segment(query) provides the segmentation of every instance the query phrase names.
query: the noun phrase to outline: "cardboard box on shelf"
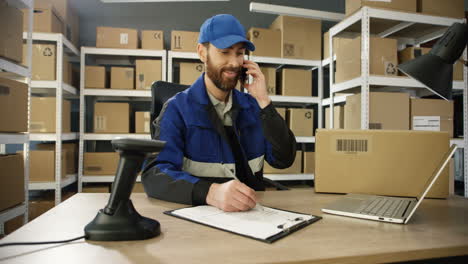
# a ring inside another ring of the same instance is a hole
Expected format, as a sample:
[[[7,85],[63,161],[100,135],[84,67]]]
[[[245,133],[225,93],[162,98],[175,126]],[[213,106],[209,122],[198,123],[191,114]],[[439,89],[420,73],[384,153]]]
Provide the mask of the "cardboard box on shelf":
[[[74,45],[78,47],[79,41],[79,18],[77,13],[75,9],[71,7],[69,0],[36,0],[34,4],[52,4],[58,16],[63,20],[64,24],[64,32],[63,32],[67,39],[69,39]]]
[[[28,207],[29,215],[29,221],[30,221],[36,218],[45,213],[51,209],[55,206],[55,196],[53,191],[48,191],[44,193],[41,193],[41,196],[37,197],[31,197],[29,201],[29,209]],[[67,191],[65,188],[62,192],[61,199],[62,202],[65,201],[77,193],[72,191]]]
[[[272,67],[260,67],[261,70],[264,75],[269,96],[270,95],[276,95],[277,90],[276,85],[276,68]]]
[[[5,1],[0,1],[0,25],[2,25],[0,28],[0,34],[3,38],[0,38],[0,57],[4,57],[8,59],[12,60],[16,62],[21,62],[23,55],[22,45],[23,41],[23,12],[20,10],[9,4]]]
[[[283,120],[287,121],[287,108],[283,108],[277,107],[275,108],[278,113],[283,119]]]
[[[171,50],[174,51],[192,52],[196,52],[196,50],[198,42],[199,32],[183,31],[173,31],[175,30],[171,31]]]
[[[393,76],[397,75],[397,39],[370,37],[369,68],[369,75],[384,75]],[[356,78],[361,76],[361,37],[358,37],[350,41],[347,41],[338,46],[336,52],[337,58],[336,65],[335,82],[337,83]]]
[[[136,77],[135,88],[138,90],[151,90],[151,85],[156,81],[162,80],[162,64],[161,60],[152,60],[150,59],[146,60],[142,60],[138,59],[135,61],[136,67]]]
[[[32,80],[46,80],[44,81],[52,80],[56,80],[56,45],[52,44],[33,44],[32,49],[32,69],[31,76]],[[27,66],[27,56],[23,56],[22,64]],[[23,44],[23,53],[27,55],[27,49],[26,44]]]
[[[129,103],[101,103],[97,102],[94,107],[94,133],[129,133],[130,108]]]
[[[270,29],[281,30],[281,58],[290,58],[312,60],[321,60],[322,40],[322,26],[320,20],[286,16],[278,16],[272,24],[271,23]]]
[[[110,88],[113,89],[134,89],[135,81],[134,82],[135,69],[131,67],[111,67],[111,79]]]
[[[30,182],[55,182],[55,150],[31,150],[29,154],[30,164]],[[62,178],[66,178],[67,158],[66,160],[68,149],[64,149],[61,151],[65,154],[61,156],[61,174]]]
[[[63,19],[59,14],[56,8],[50,3],[44,1],[34,2],[33,27],[33,32],[56,33],[60,33],[66,35],[65,21]],[[23,13],[23,30],[28,32],[29,20],[29,9],[22,9]]]
[[[106,88],[106,70],[104,66],[85,66],[85,88],[102,88],[100,89]]]
[[[410,121],[412,130],[440,131],[448,132],[450,137],[453,138],[453,124],[454,106],[453,101],[449,101],[436,99],[419,99],[411,98],[411,116]]]
[[[164,32],[160,30],[143,30],[141,31],[142,39],[142,49],[155,50],[163,50],[164,48]]]
[[[83,186],[83,193],[110,193],[110,184],[108,183],[85,183],[87,184]]]
[[[410,114],[410,109],[409,94],[401,93],[371,92],[369,99],[369,128],[372,129],[395,130],[408,130],[410,122],[409,118]],[[344,129],[361,129],[361,94],[356,94],[347,97],[345,106],[344,107]]]
[[[147,134],[150,133],[150,123],[151,125],[150,118],[150,112],[135,112],[135,133],[143,133]]]
[[[277,169],[268,164],[266,160],[264,162],[263,174],[300,174],[302,170],[302,151],[297,151],[296,154],[295,159],[293,163],[289,168],[283,169]]]
[[[417,6],[418,12],[429,15],[433,15],[437,16],[457,18],[465,18],[465,11],[464,0],[447,0],[443,1],[437,0],[417,0]]]
[[[132,193],[145,193],[143,185],[141,182],[136,182],[132,190]]]
[[[314,113],[313,109],[309,109],[289,108],[289,127],[296,137],[312,137],[314,133]]]
[[[179,65],[180,69],[180,78],[179,83],[181,84],[190,85],[194,83],[196,79],[200,77],[201,74],[205,71],[204,64],[202,63],[185,62],[181,62]]]
[[[136,29],[125,28],[103,27],[96,27],[96,47],[101,48],[109,48],[132,49],[138,49],[138,38]]]
[[[380,0],[375,1],[369,0],[370,1],[358,0],[345,0],[345,12],[346,16],[350,15],[361,8],[361,7],[366,6],[378,8],[390,9],[398,11],[416,12],[417,6],[416,0],[388,0],[378,1]]]
[[[315,172],[315,152],[303,152],[303,166],[304,168],[303,173],[308,174],[314,174]]]
[[[76,143],[62,143],[62,149],[67,151],[63,151],[61,154],[65,156],[66,162],[66,174],[76,174],[78,169],[78,144]],[[55,143],[51,144],[52,143],[42,143],[36,145],[38,150],[42,150],[55,151],[56,146]]]
[[[344,193],[362,193],[367,194],[416,197],[434,171],[449,148],[449,137],[447,133],[439,132],[417,131],[360,130],[328,130],[318,129],[316,137],[315,192]],[[437,198],[446,198],[449,190],[448,179],[448,166],[428,193],[428,197]]]
[[[255,51],[250,54],[254,56],[275,57],[281,57],[281,31],[276,29],[269,29],[263,28],[253,27],[248,30],[247,37],[255,46]]]
[[[104,176],[114,176],[116,172],[119,160],[119,154],[116,152],[84,152],[84,175],[88,175],[97,176],[101,175]]]
[[[56,97],[31,97],[31,120],[30,125],[29,132],[34,133],[55,133],[56,129]],[[71,105],[69,100],[63,100],[62,109],[62,132],[67,133],[71,132]]]
[[[64,54],[63,56],[63,60],[62,65],[63,69],[62,82],[71,85],[72,83],[72,66],[70,62],[69,63],[69,59],[68,55]]]
[[[324,59],[330,57],[329,52],[329,31],[323,34],[323,57]],[[352,39],[349,38],[335,37],[333,39],[333,45],[334,53],[336,56],[336,51],[340,45],[344,45],[346,43],[351,41]]]
[[[19,216],[18,216],[5,222],[4,223],[4,233],[5,235],[9,235],[10,234],[18,229],[23,226],[24,222],[24,214]]]
[[[22,155],[16,154],[0,154],[0,173],[1,182],[0,187],[0,211],[1,211],[19,204],[25,201],[24,178],[24,164]]]
[[[333,129],[343,129],[344,127],[344,106],[342,105],[337,105],[333,107],[334,111],[334,116],[333,121],[334,119],[333,125]],[[328,108],[325,108],[325,128],[329,129],[330,127],[331,122],[330,121],[330,107],[326,107]]]
[[[398,52],[398,63],[400,64],[426,54],[430,52],[431,48],[419,47],[408,47]],[[462,81],[463,79],[463,65],[464,64],[459,61],[458,61],[454,64],[453,75],[453,80],[456,81]],[[399,72],[399,75],[403,76],[407,76],[403,73]]]
[[[0,132],[27,132],[28,130],[27,124],[28,116],[28,88],[27,84],[8,79],[2,78],[0,76]]]
[[[280,82],[281,84],[278,95],[289,96],[312,96],[312,74],[310,70],[283,68],[281,71],[281,80]]]

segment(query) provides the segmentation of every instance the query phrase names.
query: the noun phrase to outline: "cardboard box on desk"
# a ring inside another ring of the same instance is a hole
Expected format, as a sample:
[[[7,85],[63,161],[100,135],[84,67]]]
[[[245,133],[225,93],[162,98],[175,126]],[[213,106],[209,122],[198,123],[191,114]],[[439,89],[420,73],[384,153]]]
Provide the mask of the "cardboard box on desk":
[[[198,44],[199,32],[183,31],[171,31],[171,50],[173,51],[192,52],[196,52],[197,44]]]
[[[431,48],[417,47],[408,47],[398,52],[398,63],[401,64],[407,61],[409,61],[418,57],[422,55],[424,55],[430,52]],[[453,75],[453,80],[456,81],[462,81],[463,79],[463,65],[464,64],[459,61],[458,61],[454,64]],[[403,73],[399,71],[399,75],[403,76],[407,76]]]
[[[307,70],[298,69],[282,68],[280,76],[280,82],[278,79],[277,83],[281,83],[281,86],[279,90],[279,95],[288,96],[312,96],[312,75],[311,71]]]
[[[179,64],[180,70],[180,78],[179,83],[181,84],[190,85],[194,83],[196,79],[200,77],[200,75],[204,72],[205,68],[203,63],[182,62]]]
[[[23,156],[18,154],[0,154],[0,176],[1,180],[0,189],[0,211],[4,210],[24,202],[25,198],[24,189],[24,167]]]
[[[143,133],[147,134],[150,133],[150,112],[135,112],[135,133]]]
[[[55,182],[55,150],[33,150],[29,152],[30,168],[30,182]],[[67,158],[66,160],[68,149],[62,149],[63,154],[61,157],[61,174],[62,178],[66,178],[67,168]]]
[[[136,67],[136,77],[135,88],[138,90],[151,90],[151,85],[156,81],[162,80],[162,64],[161,60],[139,60],[139,59],[135,61]]]
[[[344,106],[340,105],[336,105],[333,109],[334,113],[333,122],[333,129],[343,129],[344,127]],[[330,107],[326,107],[328,108],[325,108],[325,128],[329,129],[330,127],[331,122],[330,121]]]
[[[409,95],[405,93],[395,93],[371,92],[369,95],[369,128],[372,129],[397,130],[409,130],[409,126],[410,122],[409,118],[410,114],[409,103]],[[356,94],[346,97],[346,103],[344,107],[344,129],[361,129],[361,94]]]
[[[135,88],[134,85],[135,85],[134,76],[135,72],[134,68],[130,67],[111,67],[111,81],[110,88],[113,89],[130,89],[130,90]]]
[[[415,99],[411,98],[411,120],[411,130],[439,131],[443,131],[448,132],[450,137],[453,138],[453,114],[454,106],[453,101],[449,101],[436,99]]]
[[[397,40],[395,39],[370,37],[369,70],[370,75],[380,75],[393,76],[397,75]],[[337,83],[356,78],[361,76],[361,37],[358,37],[350,41],[347,41],[339,45],[336,51],[337,60],[336,65],[335,82]]]
[[[66,163],[66,174],[73,174],[77,173],[78,165],[77,167],[78,159],[78,144],[76,143],[62,143],[62,150],[67,150],[61,154],[65,155]],[[55,151],[56,145],[54,144],[46,143],[36,144],[38,150],[42,150]]]
[[[38,133],[55,133],[56,129],[56,97],[31,97],[31,121],[30,125],[29,132]],[[67,133],[71,132],[71,105],[69,100],[63,100],[62,111],[62,132]]]
[[[437,0],[417,0],[417,6],[418,12],[429,15],[457,18],[465,18],[465,11],[464,0],[447,0],[443,1]]]
[[[439,164],[449,147],[449,137],[447,133],[441,132],[413,131],[365,130],[328,130],[318,129],[316,136],[315,191],[331,193],[356,193],[397,196],[407,196],[414,197],[418,195]],[[428,193],[428,197],[437,198],[446,198],[449,190],[448,181],[448,166]]]
[[[345,5],[345,12],[346,16],[350,15],[361,8],[361,7],[366,6],[378,8],[390,9],[398,11],[416,12],[417,8],[416,0],[392,0],[376,1],[368,0],[370,1],[358,0],[346,0]]]
[[[138,49],[138,37],[136,29],[125,28],[103,27],[96,27],[96,47],[101,48],[110,48],[131,49]]]
[[[247,34],[247,38],[255,45],[255,51],[250,54],[255,56],[276,57],[281,58],[281,31],[276,29],[269,29],[253,27],[254,28],[250,28]]]
[[[130,108],[128,103],[96,103],[94,109],[94,133],[129,133]]]
[[[163,41],[164,39],[164,35],[163,31],[159,30],[143,30],[141,31],[142,37],[142,49],[155,50],[162,50],[164,49],[164,45]]]
[[[98,88],[102,89],[106,88],[106,70],[104,66],[85,66],[85,88]]]
[[[299,174],[301,173],[302,165],[302,152],[297,150],[296,154],[295,159],[293,163],[289,168],[283,169],[278,169],[274,168],[268,164],[266,160],[264,162],[263,174]]]
[[[115,175],[117,168],[119,160],[119,154],[116,152],[85,152],[84,155],[84,175],[88,175],[97,176],[101,175],[104,176]]]
[[[44,1],[34,1],[33,26],[33,32],[56,33],[60,33],[66,36],[66,31],[64,18],[59,14],[57,10],[52,3]],[[23,13],[23,30],[28,32],[29,20],[29,9],[22,9]]]
[[[27,122],[28,118],[28,88],[25,83],[19,82],[13,80],[2,78],[0,76],[0,132],[28,132]]]
[[[291,108],[289,111],[289,127],[296,137],[312,137],[314,133],[314,113],[313,109],[306,109]]]
[[[277,90],[276,83],[276,68],[272,67],[260,67],[260,69],[264,75],[269,96],[270,95],[276,95]]]
[[[0,1],[0,25],[2,25],[0,28],[0,35],[2,36],[0,39],[0,57],[4,57],[8,59],[12,60],[16,62],[21,62],[23,55],[23,51],[21,47],[23,42],[23,12],[20,10],[9,4],[5,1]]]
[[[320,20],[286,16],[278,16],[270,26],[270,29],[281,30],[281,58],[288,58],[312,60],[321,60],[322,31],[321,22]]]

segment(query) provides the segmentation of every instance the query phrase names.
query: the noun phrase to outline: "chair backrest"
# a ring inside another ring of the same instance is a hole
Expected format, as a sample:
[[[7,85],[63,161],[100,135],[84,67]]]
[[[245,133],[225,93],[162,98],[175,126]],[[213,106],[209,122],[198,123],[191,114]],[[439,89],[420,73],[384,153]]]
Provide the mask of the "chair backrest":
[[[154,132],[153,121],[158,117],[165,102],[179,92],[183,91],[189,87],[189,85],[185,85],[173,83],[162,81],[157,81],[152,84],[151,90],[152,94],[152,99],[150,117],[150,128],[151,136],[154,140]]]

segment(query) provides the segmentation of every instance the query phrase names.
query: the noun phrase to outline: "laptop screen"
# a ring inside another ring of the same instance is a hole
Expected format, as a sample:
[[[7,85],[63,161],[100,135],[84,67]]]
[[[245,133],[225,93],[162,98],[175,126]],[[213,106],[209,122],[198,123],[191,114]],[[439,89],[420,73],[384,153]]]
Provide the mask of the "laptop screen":
[[[435,181],[440,175],[449,162],[452,156],[455,152],[457,148],[457,146],[456,145],[452,145],[448,151],[444,156],[440,163],[436,168],[433,173],[428,179],[424,186],[419,193],[417,197],[416,197],[418,201],[424,198],[424,197],[427,193],[432,185]]]

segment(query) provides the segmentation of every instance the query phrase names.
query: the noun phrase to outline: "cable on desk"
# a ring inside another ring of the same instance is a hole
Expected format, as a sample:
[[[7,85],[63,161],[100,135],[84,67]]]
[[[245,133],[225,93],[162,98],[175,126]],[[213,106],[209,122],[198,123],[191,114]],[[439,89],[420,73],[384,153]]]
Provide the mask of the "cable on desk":
[[[25,245],[34,245],[49,244],[53,244],[66,243],[81,239],[85,238],[87,236],[81,236],[79,237],[78,237],[66,240],[56,241],[52,241],[34,242],[22,242],[6,243],[0,244],[0,247],[12,246]]]

